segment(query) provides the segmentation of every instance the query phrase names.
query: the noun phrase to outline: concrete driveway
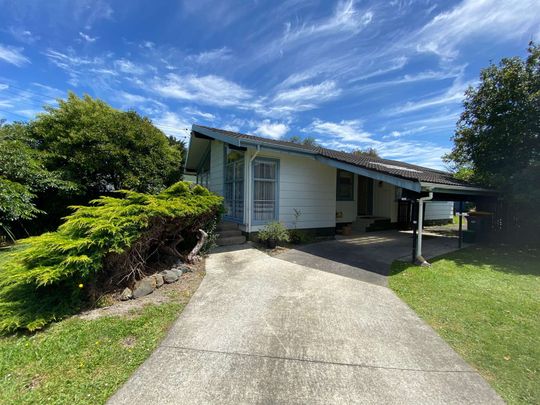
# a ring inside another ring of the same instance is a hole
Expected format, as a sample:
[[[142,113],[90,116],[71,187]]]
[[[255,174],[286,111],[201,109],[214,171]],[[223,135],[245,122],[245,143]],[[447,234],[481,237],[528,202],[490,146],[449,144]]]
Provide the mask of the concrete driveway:
[[[410,261],[412,254],[412,232],[402,232],[392,230],[387,231],[364,233],[355,236],[339,237],[335,240],[327,241],[305,245],[288,251],[278,256],[281,259],[316,269],[375,284],[386,286],[391,263],[396,260]],[[423,256],[428,259],[445,254],[458,249],[458,238],[428,233],[423,237]]]
[[[345,403],[386,404],[492,404],[503,402],[481,377],[458,356],[441,338],[387,288],[330,272],[319,270],[268,255],[247,246],[246,249],[212,254],[207,261],[207,275],[196,293],[161,345],[118,392],[110,399],[109,404],[339,404]]]

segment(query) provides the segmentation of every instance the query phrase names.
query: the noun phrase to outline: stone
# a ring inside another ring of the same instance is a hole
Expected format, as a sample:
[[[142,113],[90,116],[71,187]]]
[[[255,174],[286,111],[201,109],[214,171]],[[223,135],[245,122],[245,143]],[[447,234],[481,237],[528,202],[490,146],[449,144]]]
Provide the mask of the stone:
[[[122,292],[120,296],[120,300],[122,301],[126,301],[132,298],[133,298],[133,293],[131,289],[126,287]]]
[[[133,298],[136,299],[152,293],[156,287],[156,282],[154,278],[150,277],[146,277],[136,282],[134,287],[133,290]]]
[[[183,273],[191,272],[192,271],[190,267],[188,265],[182,264],[183,265],[175,266],[177,269],[181,269]]]
[[[179,277],[177,273],[170,270],[165,270],[160,273],[163,277],[165,283],[173,283],[177,281]]]
[[[179,278],[183,273],[182,269],[174,267],[175,268],[172,268],[168,271],[175,273]]]
[[[162,275],[158,273],[155,274],[151,276],[156,280],[156,288],[160,288],[164,283],[164,280]]]

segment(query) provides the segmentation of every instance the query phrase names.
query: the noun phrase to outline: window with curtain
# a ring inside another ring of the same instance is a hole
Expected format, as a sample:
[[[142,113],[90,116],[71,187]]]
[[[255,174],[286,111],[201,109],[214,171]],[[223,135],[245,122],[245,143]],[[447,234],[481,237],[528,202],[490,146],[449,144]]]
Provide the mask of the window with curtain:
[[[336,199],[339,201],[354,201],[354,174],[350,172],[343,170],[337,169],[337,180]]]
[[[256,159],[253,163],[253,222],[267,222],[273,220],[277,220],[277,213],[278,177],[278,161],[272,160],[268,160]]]

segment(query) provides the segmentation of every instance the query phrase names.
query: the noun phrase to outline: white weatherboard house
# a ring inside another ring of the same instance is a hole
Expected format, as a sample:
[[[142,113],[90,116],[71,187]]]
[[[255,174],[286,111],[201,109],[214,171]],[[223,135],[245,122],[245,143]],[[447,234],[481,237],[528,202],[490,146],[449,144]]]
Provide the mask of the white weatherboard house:
[[[249,236],[270,221],[279,221],[289,228],[309,230],[321,235],[333,235],[337,227],[343,224],[351,224],[359,230],[385,229],[403,223],[410,223],[411,214],[410,210],[411,202],[421,197],[433,200],[424,218],[429,219],[450,219],[453,213],[451,201],[463,200],[468,196],[482,191],[454,179],[449,173],[396,161],[388,160],[366,155],[356,155],[319,147],[263,138],[199,125],[193,125],[186,161],[185,173],[196,174],[198,183],[224,197],[226,211],[225,220],[237,223],[241,231]]]

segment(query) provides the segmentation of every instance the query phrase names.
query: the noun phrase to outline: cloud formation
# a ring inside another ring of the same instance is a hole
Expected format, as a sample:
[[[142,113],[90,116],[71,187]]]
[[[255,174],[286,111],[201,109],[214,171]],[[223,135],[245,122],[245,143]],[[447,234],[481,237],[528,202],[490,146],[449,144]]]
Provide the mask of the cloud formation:
[[[23,48],[18,48],[12,47],[0,44],[0,60],[4,60],[3,61],[19,67],[30,63],[30,60],[22,54]]]

